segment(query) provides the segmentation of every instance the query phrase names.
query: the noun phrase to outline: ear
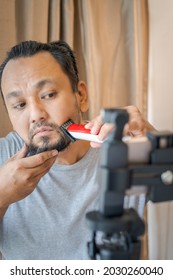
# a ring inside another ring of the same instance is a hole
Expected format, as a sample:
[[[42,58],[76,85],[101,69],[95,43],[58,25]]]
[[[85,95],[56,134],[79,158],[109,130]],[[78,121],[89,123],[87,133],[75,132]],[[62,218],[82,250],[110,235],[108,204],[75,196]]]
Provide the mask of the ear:
[[[84,81],[79,81],[78,85],[77,98],[78,104],[80,108],[80,111],[83,113],[87,111],[89,106],[88,103],[88,98],[87,87]]]

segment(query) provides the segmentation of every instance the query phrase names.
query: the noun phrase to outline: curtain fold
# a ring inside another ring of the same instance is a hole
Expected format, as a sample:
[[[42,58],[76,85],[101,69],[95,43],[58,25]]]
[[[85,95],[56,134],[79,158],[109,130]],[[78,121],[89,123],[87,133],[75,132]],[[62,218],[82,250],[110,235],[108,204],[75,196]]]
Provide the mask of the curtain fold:
[[[57,38],[60,38],[60,28],[61,24],[60,20],[61,14],[61,0],[49,0],[49,9],[48,26],[48,32],[47,37],[49,42],[52,41],[57,40]]]
[[[48,36],[48,32],[49,4],[49,0],[43,0],[45,1],[39,0],[29,0],[31,1],[25,0],[16,0],[15,2],[16,24],[17,42],[20,42],[26,40],[36,40],[40,41],[47,42]]]
[[[125,43],[125,38],[123,21],[122,8],[124,1],[120,1],[108,0],[109,1],[99,0],[99,6],[97,0],[91,1],[78,1],[79,15],[81,24],[80,28],[81,44],[83,59],[85,67],[86,79],[88,86],[90,97],[90,117],[93,117],[100,112],[101,107],[115,107],[127,105],[129,102],[129,63],[127,55],[127,49]]]
[[[134,9],[134,43],[135,65],[135,71],[134,69],[135,77],[135,85],[133,94],[134,98],[134,102],[133,103],[137,105],[137,106],[146,118],[147,116],[147,102],[148,80],[148,57],[149,53],[148,46],[149,42],[148,17],[148,3],[146,0],[142,0],[140,1],[134,1],[133,9]]]

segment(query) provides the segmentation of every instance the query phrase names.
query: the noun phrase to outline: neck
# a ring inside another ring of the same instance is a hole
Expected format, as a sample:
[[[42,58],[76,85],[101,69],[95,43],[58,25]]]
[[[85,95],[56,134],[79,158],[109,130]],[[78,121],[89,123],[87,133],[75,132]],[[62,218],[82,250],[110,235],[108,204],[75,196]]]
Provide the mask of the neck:
[[[86,154],[90,147],[90,142],[81,140],[77,140],[76,142],[70,144],[68,148],[64,151],[59,153],[59,154],[55,162],[56,163],[60,164],[69,165],[76,163],[78,161]]]

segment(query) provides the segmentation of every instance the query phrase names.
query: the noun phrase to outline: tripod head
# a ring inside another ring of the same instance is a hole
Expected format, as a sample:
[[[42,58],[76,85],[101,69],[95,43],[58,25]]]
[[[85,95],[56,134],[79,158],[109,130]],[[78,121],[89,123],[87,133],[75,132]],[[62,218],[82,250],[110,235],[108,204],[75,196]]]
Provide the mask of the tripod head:
[[[106,123],[115,123],[115,130],[112,131],[107,139],[102,145],[100,157],[100,184],[102,192],[100,202],[100,207],[99,211],[93,211],[86,214],[86,219],[89,227],[93,233],[92,241],[88,243],[88,248],[90,259],[140,259],[141,244],[140,237],[145,232],[145,226],[143,221],[139,216],[136,210],[132,208],[128,209],[124,209],[124,204],[125,192],[133,186],[147,186],[147,198],[155,202],[167,201],[173,199],[173,135],[170,133],[149,133],[147,136],[151,146],[148,162],[143,164],[139,163],[130,163],[128,156],[128,145],[122,141],[124,125],[128,122],[128,114],[126,110],[116,109],[106,109],[101,112],[103,118]],[[163,148],[163,142],[165,143]]]

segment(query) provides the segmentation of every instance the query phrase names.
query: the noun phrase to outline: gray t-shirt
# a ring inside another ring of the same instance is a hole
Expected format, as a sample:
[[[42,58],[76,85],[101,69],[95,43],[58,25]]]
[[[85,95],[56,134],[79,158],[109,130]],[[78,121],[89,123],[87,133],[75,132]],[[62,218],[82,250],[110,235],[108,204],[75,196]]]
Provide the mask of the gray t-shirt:
[[[92,231],[87,227],[85,216],[87,212],[98,208],[99,194],[98,176],[99,156],[99,150],[91,148],[82,159],[73,165],[66,165],[54,164],[48,173],[42,177],[33,193],[24,199],[16,203],[11,204],[8,209],[0,224],[0,250],[3,259],[53,259],[88,259],[87,242],[91,240]],[[12,132],[5,137],[0,139],[0,166],[10,157],[16,153],[22,147],[23,142],[16,133]]]

